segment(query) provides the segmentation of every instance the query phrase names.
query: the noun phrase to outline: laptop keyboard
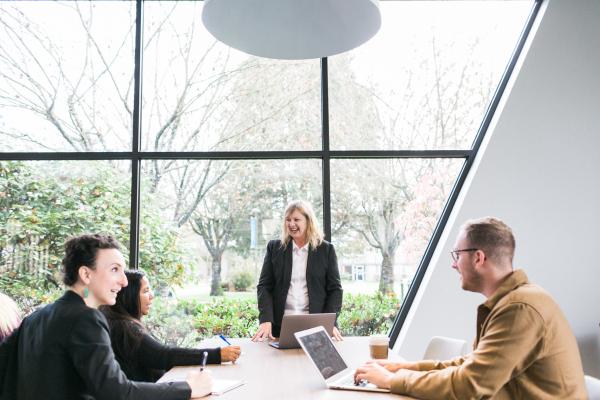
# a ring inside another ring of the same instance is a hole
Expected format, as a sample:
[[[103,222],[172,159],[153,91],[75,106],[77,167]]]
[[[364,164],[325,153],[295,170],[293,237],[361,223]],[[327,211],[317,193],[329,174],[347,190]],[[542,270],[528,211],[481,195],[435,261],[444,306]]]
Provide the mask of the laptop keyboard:
[[[363,387],[367,386],[368,382],[364,380],[360,381],[360,383],[359,384],[355,384],[354,378],[354,374],[349,374],[351,375],[348,375],[336,382],[337,385],[344,386],[356,386]]]

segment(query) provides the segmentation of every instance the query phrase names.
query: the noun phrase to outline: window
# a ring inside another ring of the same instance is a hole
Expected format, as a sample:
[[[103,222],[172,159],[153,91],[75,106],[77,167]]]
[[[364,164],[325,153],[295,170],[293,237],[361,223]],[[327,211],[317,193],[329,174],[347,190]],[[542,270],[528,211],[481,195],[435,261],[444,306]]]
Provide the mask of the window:
[[[320,108],[320,69],[318,60],[296,61],[285,61],[254,57],[230,48],[214,39],[201,22],[202,2],[187,1],[169,2],[152,2],[145,2],[144,58],[143,149],[149,151],[316,150],[320,148],[321,117]]]
[[[0,290],[14,297],[28,310],[37,304],[52,300],[62,293],[61,261],[65,239],[73,235],[94,232],[107,232],[115,235],[123,245],[129,244],[131,187],[130,174],[130,161],[0,161]],[[128,252],[126,247],[123,251],[126,256]]]
[[[156,336],[174,344],[189,344],[216,333],[245,337],[258,326],[255,288],[268,240],[279,237],[285,205],[297,197],[312,202],[328,239],[335,245],[345,294],[340,326],[346,336],[388,332],[401,305],[414,294],[442,227],[487,126],[512,66],[511,58],[524,26],[530,26],[540,3],[528,1],[381,1],[382,28],[375,38],[353,51],[322,60],[282,61],[249,56],[220,44],[203,29],[200,16],[203,2],[137,1],[51,1],[22,2],[0,1],[0,36],[10,39],[0,43],[0,287],[29,309],[52,300],[62,290],[58,272],[64,239],[87,230],[115,233],[129,253],[132,268],[144,268],[158,296],[145,322]]]
[[[20,2],[0,1],[0,36],[2,40],[0,47],[0,151],[7,152],[54,152],[128,151],[131,147],[131,131],[132,127],[135,14],[135,3],[106,1],[89,2],[69,1],[58,2],[28,1]]]

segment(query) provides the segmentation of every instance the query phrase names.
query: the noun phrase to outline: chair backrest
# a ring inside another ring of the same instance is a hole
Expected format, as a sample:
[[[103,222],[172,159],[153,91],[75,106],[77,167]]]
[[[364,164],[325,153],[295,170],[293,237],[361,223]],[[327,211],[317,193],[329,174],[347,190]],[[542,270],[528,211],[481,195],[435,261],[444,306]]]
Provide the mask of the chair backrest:
[[[600,400],[600,379],[595,378],[588,375],[586,375],[585,378],[586,387],[588,392],[588,399],[591,400]]]
[[[467,354],[468,350],[466,341],[457,339],[439,336],[434,336],[430,341],[424,354],[423,359],[428,360],[448,360],[463,355]]]

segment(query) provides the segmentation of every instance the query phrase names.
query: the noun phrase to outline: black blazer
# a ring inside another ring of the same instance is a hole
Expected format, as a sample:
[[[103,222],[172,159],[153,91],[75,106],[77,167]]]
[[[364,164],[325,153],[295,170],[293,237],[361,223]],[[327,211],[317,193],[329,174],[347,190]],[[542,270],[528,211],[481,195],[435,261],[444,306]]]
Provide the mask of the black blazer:
[[[166,346],[156,340],[141,327],[133,321],[115,321],[106,315],[110,328],[110,336],[113,350],[116,358],[126,376],[132,380],[148,382],[155,382],[169,369],[175,366],[200,365],[204,351],[208,352],[207,364],[221,364],[220,348],[202,349],[192,349]],[[125,338],[127,333],[124,329],[129,329],[139,338],[139,342],[134,344],[127,354],[124,346],[132,345]]]
[[[24,319],[19,330],[18,351],[17,395],[15,400],[80,400],[159,399],[170,400],[190,398],[191,390],[186,382],[160,384],[129,381],[120,368],[112,351],[106,319],[100,311],[87,307],[80,295],[68,290],[61,298]]]
[[[273,240],[268,243],[263,265],[257,288],[259,323],[272,322],[272,334],[277,337],[280,333],[281,323],[285,308],[285,304],[291,280],[292,266],[292,254],[293,244],[291,239],[285,249],[281,248],[281,240]],[[342,305],[343,293],[334,245],[324,240],[317,248],[308,252],[306,277],[309,301],[309,313],[329,313],[334,312],[339,315]]]

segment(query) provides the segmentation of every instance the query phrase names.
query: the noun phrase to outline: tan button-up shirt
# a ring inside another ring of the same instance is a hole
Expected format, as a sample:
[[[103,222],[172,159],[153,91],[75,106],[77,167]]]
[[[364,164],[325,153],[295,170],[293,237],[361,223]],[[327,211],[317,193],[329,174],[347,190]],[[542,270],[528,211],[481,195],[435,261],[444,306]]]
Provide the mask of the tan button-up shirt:
[[[563,313],[549,294],[539,287],[529,283],[526,274],[521,270],[515,270],[488,300],[478,307],[477,332],[473,352],[466,356],[447,361],[423,361],[418,363],[418,371],[399,370],[392,382],[392,392],[425,399],[495,399],[587,399],[582,366],[579,352],[575,338]]]

